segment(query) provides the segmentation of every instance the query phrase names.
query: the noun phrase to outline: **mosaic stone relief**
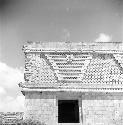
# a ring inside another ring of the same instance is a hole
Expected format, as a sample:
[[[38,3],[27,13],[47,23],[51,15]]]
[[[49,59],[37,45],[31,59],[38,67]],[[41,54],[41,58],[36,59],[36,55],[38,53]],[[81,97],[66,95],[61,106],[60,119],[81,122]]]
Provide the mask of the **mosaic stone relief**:
[[[25,81],[27,82],[26,86],[31,86],[50,87],[58,86],[79,87],[86,87],[87,84],[92,87],[96,86],[99,84],[111,85],[111,84],[115,85],[113,86],[114,88],[117,83],[118,85],[122,84],[123,80],[122,61],[122,55],[117,54],[109,54],[89,53],[51,53],[45,54],[35,53],[27,53],[25,56]],[[83,86],[80,85],[83,84]]]
[[[45,45],[44,43],[40,44],[31,43],[24,48],[25,56],[25,85],[23,89],[26,98],[25,101],[26,110],[25,113],[25,118],[37,119],[45,122],[49,125],[54,125],[58,124],[58,100],[62,99],[62,100],[66,99],[71,101],[71,99],[79,101],[79,109],[80,121],[79,125],[123,125],[123,95],[122,90],[123,86],[123,55],[121,50],[123,46],[120,46],[120,41],[117,45],[110,43],[97,43],[98,45],[94,43],[91,45],[86,45],[83,43],[69,43],[69,46],[66,45],[66,43],[58,43],[56,44],[49,43]],[[120,94],[116,94],[117,90]],[[87,89],[87,92],[82,90]],[[51,91],[49,93],[49,87]],[[42,90],[39,92],[40,88]]]
[[[92,60],[92,55],[84,54],[69,54],[71,53],[66,54],[64,53],[60,54],[54,53],[56,54],[46,54],[46,56],[53,68],[59,81],[81,81],[86,70],[88,65],[89,65],[91,58]]]

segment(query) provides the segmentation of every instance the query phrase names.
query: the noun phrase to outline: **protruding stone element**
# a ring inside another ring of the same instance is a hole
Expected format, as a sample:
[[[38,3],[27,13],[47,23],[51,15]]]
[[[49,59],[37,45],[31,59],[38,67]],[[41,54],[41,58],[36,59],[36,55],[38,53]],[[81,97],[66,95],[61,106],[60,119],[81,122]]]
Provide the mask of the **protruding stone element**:
[[[98,43],[92,42],[70,42],[72,41],[66,42],[49,42],[43,41],[45,42],[40,42],[34,43],[36,42],[31,42],[23,47],[24,52],[46,52],[50,51],[48,52],[63,51],[74,51],[72,52],[79,51],[88,51],[86,50],[91,51],[109,51],[107,52],[113,51],[115,52],[120,51],[118,52],[123,51],[123,43],[121,42],[96,42]]]
[[[58,42],[36,43],[30,42],[23,48],[25,55],[25,83],[20,84],[22,91],[25,96],[25,104],[26,108],[25,112],[24,119],[30,119],[39,121],[44,122],[48,125],[61,125],[65,123],[64,118],[70,118],[67,116],[73,117],[75,120],[77,115],[77,120],[73,121],[67,119],[68,124],[79,125],[123,125],[123,62],[123,47],[121,42],[107,42],[87,43],[81,42],[75,43],[71,42],[68,44],[64,42]],[[67,110],[66,112],[62,112],[62,110]],[[73,112],[68,114],[69,110]],[[75,108],[77,111],[76,113]]]

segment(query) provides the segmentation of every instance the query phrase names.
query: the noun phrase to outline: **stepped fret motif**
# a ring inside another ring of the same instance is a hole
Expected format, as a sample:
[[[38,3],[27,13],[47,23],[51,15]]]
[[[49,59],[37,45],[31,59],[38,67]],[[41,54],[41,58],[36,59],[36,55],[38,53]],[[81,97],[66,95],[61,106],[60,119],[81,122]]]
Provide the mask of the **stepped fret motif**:
[[[88,65],[89,65],[91,58],[92,60],[92,55],[84,54],[67,54],[63,53],[62,55],[57,53],[55,54],[45,54],[45,55],[51,64],[56,74],[56,77],[57,75],[59,81],[81,81],[83,77]]]
[[[30,43],[29,45],[25,46],[24,45],[25,61],[25,83],[19,85],[21,85],[26,87],[35,88],[41,87],[56,88],[61,88],[59,89],[68,88],[80,89],[87,88],[93,88],[97,89],[98,88],[102,89],[107,88],[123,88],[122,86],[123,82],[123,51],[121,50],[114,49],[116,43],[95,43],[97,44],[95,50],[88,49],[88,44],[83,50],[81,46],[85,44],[76,43],[72,44],[72,49],[70,50],[67,48],[65,43],[57,43],[55,47],[56,48],[49,48],[50,45],[54,46],[55,45],[54,41],[53,43],[46,43],[46,46],[44,47],[45,44],[36,44]],[[101,49],[99,48],[104,46],[103,45],[107,46],[107,49]],[[116,44],[120,47],[120,42]],[[109,45],[113,45],[113,49],[111,46]]]
[[[122,68],[123,70],[123,54],[114,54],[115,59],[117,60],[119,64]]]
[[[25,60],[25,82],[20,84],[19,85],[23,94],[25,95],[25,112],[24,119],[32,119],[40,121],[46,123],[47,125],[67,124],[65,123],[76,125],[74,124],[89,125],[109,125],[118,124],[122,124],[123,108],[123,44],[120,42],[98,42],[92,43],[88,42],[86,43],[78,42],[70,43],[70,49],[66,42],[59,42],[55,43],[49,42],[51,43],[45,42],[47,43],[29,43],[29,45],[24,46]],[[78,121],[68,121],[74,118],[76,119],[78,116]],[[67,121],[62,121],[59,119],[66,119]]]

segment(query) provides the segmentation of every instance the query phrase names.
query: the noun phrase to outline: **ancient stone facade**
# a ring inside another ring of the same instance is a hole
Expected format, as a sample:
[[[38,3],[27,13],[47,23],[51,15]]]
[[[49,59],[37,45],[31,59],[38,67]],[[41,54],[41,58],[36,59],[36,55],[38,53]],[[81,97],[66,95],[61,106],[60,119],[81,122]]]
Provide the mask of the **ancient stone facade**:
[[[43,122],[49,125],[61,125],[65,124],[82,125],[119,125],[123,124],[123,44],[120,42],[113,42],[105,43],[101,42],[95,43],[85,43],[81,42],[77,43],[66,43],[62,42],[52,43],[36,43],[30,42],[23,48],[25,55],[25,83],[21,83],[19,84],[22,89],[22,92],[25,96],[25,103],[26,109],[24,117],[25,119],[29,119],[29,118]]]
[[[0,112],[0,125],[17,125],[17,123],[21,123],[22,122],[24,113],[22,112],[5,112],[7,113],[3,112]]]

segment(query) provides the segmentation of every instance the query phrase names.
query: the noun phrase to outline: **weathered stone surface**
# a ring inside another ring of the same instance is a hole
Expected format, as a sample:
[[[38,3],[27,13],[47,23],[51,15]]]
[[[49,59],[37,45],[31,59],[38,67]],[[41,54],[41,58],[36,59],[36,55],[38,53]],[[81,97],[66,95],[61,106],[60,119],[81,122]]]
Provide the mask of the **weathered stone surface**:
[[[87,53],[85,54],[79,53],[81,54],[72,54],[73,56],[72,61],[69,63],[66,58],[69,54],[64,55],[64,53],[59,53],[61,54],[56,53],[52,54],[34,53],[27,53],[25,56],[26,60],[25,67],[25,83],[26,87],[56,87],[81,88],[101,88],[105,89],[110,88],[122,88],[123,78],[123,69],[122,71],[121,63],[119,57],[117,60],[117,56],[123,57],[119,53],[119,56],[115,54],[114,55],[110,54],[106,54],[92,53],[88,55]],[[84,59],[89,61],[86,67],[85,63],[82,59],[86,57],[91,57],[91,59]],[[60,61],[54,61],[56,60],[62,60]]]
[[[0,112],[0,125],[10,125],[20,123],[22,122],[24,113],[22,112]]]
[[[105,95],[107,94],[97,96],[97,94],[93,95],[89,94],[88,96],[84,97],[84,100],[82,100],[83,114],[83,122],[88,125],[122,125],[123,123],[123,94],[111,94]],[[115,96],[115,100],[114,98]]]
[[[78,93],[80,94],[74,93],[65,93],[61,92],[53,93],[46,93],[48,92],[42,93],[34,92],[32,93],[26,93],[26,98],[25,105],[26,107],[25,118],[29,118],[39,120],[39,121],[47,123],[49,125],[55,125],[59,124],[61,125],[64,123],[58,123],[58,100],[61,99],[65,99],[69,100],[73,99],[78,99],[79,101],[80,123],[71,123],[74,125],[78,124],[83,125],[122,125],[123,123],[123,93],[99,93]]]
[[[47,123],[49,125],[65,125],[65,123],[58,123],[58,100],[62,99],[63,100],[79,100],[79,115],[80,123],[71,123],[66,125],[72,125],[70,124],[77,125],[122,125],[123,123],[123,65],[123,50],[121,45],[123,45],[121,42],[115,43],[110,42],[108,43],[99,42],[95,44],[95,43],[84,45],[84,43],[69,43],[69,46],[65,43],[60,43],[61,47],[57,44],[59,43],[55,44],[47,43],[47,47],[45,44],[39,44],[32,43],[24,47],[25,57],[25,84],[22,88],[22,90],[25,95],[25,104],[26,108],[24,118],[26,119],[30,118],[36,120]],[[85,67],[85,59],[83,58],[89,59],[84,55],[90,55],[91,59],[88,62]],[[72,92],[71,89],[75,89],[77,91]],[[85,68],[83,72],[83,67]],[[86,89],[86,91],[82,90]]]
[[[61,43],[61,52],[58,51],[58,43],[46,43],[46,45],[43,43],[36,43],[30,42],[29,44],[24,47],[25,57],[25,81],[26,87],[57,87],[62,86],[75,87],[85,87],[82,85],[87,84],[92,87],[96,84],[106,84],[121,85],[123,81],[123,70],[122,65],[123,63],[122,58],[123,58],[121,46],[119,46],[123,44],[120,42],[114,42],[106,43],[100,42],[93,44],[100,52],[96,50],[92,51],[89,47],[92,45],[88,43],[85,44],[86,43],[74,43],[70,42],[71,45],[73,49],[62,49],[68,44],[64,43]],[[85,50],[88,50],[82,52],[81,48],[84,44],[85,45]],[[52,51],[48,51],[48,46],[53,46],[50,48],[54,47]],[[78,45],[81,49],[79,51],[78,49]],[[45,51],[42,51],[42,50],[44,46]],[[78,84],[72,84],[72,82],[77,83]],[[108,50],[110,50],[110,53],[107,53]],[[68,50],[67,52],[66,54],[66,50]],[[116,51],[118,52],[114,52],[114,50]]]
[[[46,93],[45,94],[37,92],[29,92],[25,94],[27,95],[26,96],[25,105],[26,106],[25,117],[23,118],[28,119],[28,118],[38,120],[42,122],[46,122],[46,123],[50,121],[50,122],[56,118],[54,118],[55,116],[55,107],[56,107],[55,103],[55,99],[54,95],[50,95]]]
[[[25,47],[23,48],[25,52],[32,52],[47,51],[47,50],[52,51],[54,50],[59,51],[63,51],[74,50],[72,51],[81,50],[109,50],[107,51],[114,50],[116,51],[123,50],[123,43],[121,42],[101,42],[103,41],[97,42],[92,42],[94,41],[88,42],[70,42],[72,41],[68,42],[47,42],[49,41],[45,42],[46,41],[42,42],[44,41],[40,42],[28,42],[28,44],[23,46]]]
[[[56,79],[54,75],[54,73],[50,67],[50,65],[48,65],[45,57],[41,57],[42,55],[38,53],[34,54],[30,53],[26,53],[28,54],[25,54],[25,74],[24,72],[25,78],[24,76],[25,80],[25,83],[28,83],[25,85],[29,86],[34,85],[32,86],[36,87],[40,85],[42,85],[42,87],[48,86],[49,83],[51,85],[55,83],[56,83]],[[47,82],[48,84],[46,84]]]

